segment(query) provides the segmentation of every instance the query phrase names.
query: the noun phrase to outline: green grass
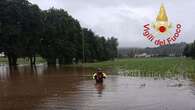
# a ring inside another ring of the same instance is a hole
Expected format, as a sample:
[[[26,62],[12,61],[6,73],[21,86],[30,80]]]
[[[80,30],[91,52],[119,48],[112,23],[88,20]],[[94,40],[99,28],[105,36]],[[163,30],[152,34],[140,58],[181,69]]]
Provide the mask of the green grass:
[[[96,68],[98,67],[105,68],[112,68],[123,69],[131,71],[137,71],[147,73],[195,73],[195,60],[193,60],[189,58],[131,58],[127,59],[118,59],[114,61],[108,61],[96,63],[88,63],[80,65],[80,66]]]
[[[27,58],[23,59],[25,58],[19,58],[17,61],[18,64],[29,64],[30,62]],[[39,57],[36,57],[36,64],[45,63],[46,62],[43,58]],[[9,59],[5,58],[0,57],[0,64],[8,64],[8,60]]]

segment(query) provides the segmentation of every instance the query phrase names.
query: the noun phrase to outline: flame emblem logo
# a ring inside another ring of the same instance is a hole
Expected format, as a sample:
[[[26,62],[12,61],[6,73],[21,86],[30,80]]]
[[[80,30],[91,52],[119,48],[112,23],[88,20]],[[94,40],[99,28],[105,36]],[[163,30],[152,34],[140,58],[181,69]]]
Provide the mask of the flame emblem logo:
[[[162,4],[160,8],[160,10],[156,18],[156,21],[153,23],[144,25],[144,31],[143,35],[149,40],[153,42],[155,43],[153,44],[160,46],[170,44],[176,41],[178,37],[179,37],[181,32],[181,27],[183,27],[179,24],[178,24],[174,26],[169,22],[168,18],[164,5]],[[176,28],[175,32],[173,34],[172,29],[172,28]]]
[[[171,25],[168,21],[168,19],[165,8],[164,9],[163,3],[160,8],[159,14],[158,15],[156,19],[156,22],[153,26],[153,27],[157,32],[164,33],[168,31],[169,29],[170,27],[171,29]]]

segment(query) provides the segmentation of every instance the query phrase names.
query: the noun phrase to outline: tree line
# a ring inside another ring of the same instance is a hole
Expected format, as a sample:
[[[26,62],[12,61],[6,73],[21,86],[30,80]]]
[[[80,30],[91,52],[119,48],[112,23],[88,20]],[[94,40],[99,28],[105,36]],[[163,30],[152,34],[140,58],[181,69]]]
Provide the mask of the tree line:
[[[193,43],[187,44],[187,45],[184,50],[183,54],[187,57],[193,57],[191,58],[195,59],[195,40]]]
[[[171,56],[178,57],[183,56],[183,53],[185,48],[187,44],[183,42],[179,43],[178,43],[167,45],[157,47],[149,48],[151,47],[143,48],[119,48],[119,57],[131,57],[131,58],[136,56],[137,55],[145,53],[148,55],[149,55],[153,57],[166,57]]]
[[[11,66],[17,65],[17,58],[30,58],[30,65],[35,65],[36,60],[36,56],[40,56],[46,60],[49,65],[55,65],[57,62],[62,65],[72,63],[73,58],[77,62],[81,61],[88,62],[100,61],[112,59],[117,56],[117,48],[118,44],[117,39],[113,37],[109,38],[95,34],[92,30],[85,28],[81,28],[79,21],[75,19],[64,10],[52,8],[47,10],[41,10],[37,5],[33,4],[26,0],[1,0],[0,3],[0,52],[4,52],[8,58],[9,64]]]

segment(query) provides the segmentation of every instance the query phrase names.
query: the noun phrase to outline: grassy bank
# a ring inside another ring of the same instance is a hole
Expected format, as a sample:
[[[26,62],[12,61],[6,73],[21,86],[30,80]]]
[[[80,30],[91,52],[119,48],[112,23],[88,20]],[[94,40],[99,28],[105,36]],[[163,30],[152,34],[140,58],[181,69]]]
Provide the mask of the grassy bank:
[[[114,61],[108,61],[96,63],[88,63],[78,66],[90,67],[95,68],[99,67],[104,68],[110,68],[125,69],[131,71],[138,71],[148,73],[195,73],[195,60],[194,60],[187,58],[133,58],[129,59],[118,59]]]
[[[27,58],[19,58],[17,61],[18,64],[29,64],[30,62],[31,61]],[[36,57],[36,64],[45,63],[46,62],[43,58],[39,57]],[[8,58],[6,58],[0,57],[0,64],[8,64]]]

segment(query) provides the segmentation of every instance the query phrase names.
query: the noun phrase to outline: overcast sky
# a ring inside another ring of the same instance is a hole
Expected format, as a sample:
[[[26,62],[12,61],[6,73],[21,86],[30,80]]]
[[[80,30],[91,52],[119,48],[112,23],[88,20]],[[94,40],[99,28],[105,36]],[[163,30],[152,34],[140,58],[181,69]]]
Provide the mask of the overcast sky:
[[[110,37],[113,36],[119,39],[119,47],[145,47],[149,46],[150,47],[155,45],[146,39],[142,36],[143,31],[143,25],[149,23],[155,22],[155,19],[159,11],[161,3],[163,3],[166,9],[168,17],[170,22],[174,23],[178,23],[182,24],[183,28],[182,36],[176,42],[192,42],[195,38],[195,28],[194,30],[195,24],[195,0],[28,0],[31,2],[39,5],[41,9],[47,9],[52,7],[65,9],[70,15],[79,20],[82,27],[86,27],[91,29],[97,34],[106,36]]]

